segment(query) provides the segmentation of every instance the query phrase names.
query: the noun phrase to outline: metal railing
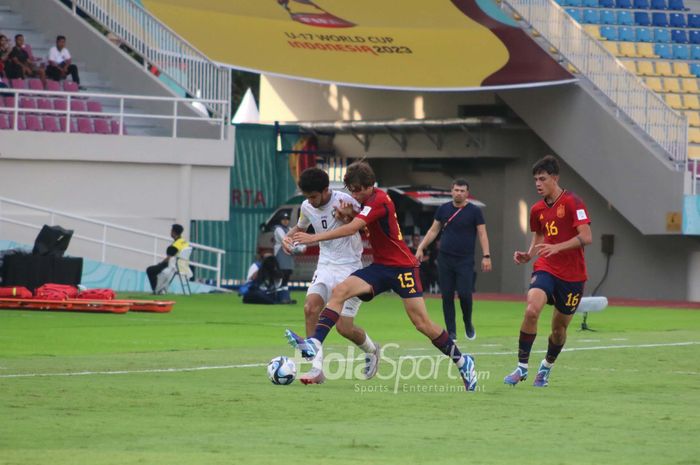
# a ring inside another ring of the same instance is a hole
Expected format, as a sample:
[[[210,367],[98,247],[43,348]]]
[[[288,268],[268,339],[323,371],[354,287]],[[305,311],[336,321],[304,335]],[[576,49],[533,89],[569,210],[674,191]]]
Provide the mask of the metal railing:
[[[181,86],[190,96],[204,99],[206,101],[230,101],[231,91],[231,76],[229,70],[211,61],[201,52],[139,5],[131,0],[72,0],[74,14],[79,9],[117,36],[121,41],[144,58],[144,67],[148,68],[149,64],[156,66],[160,72]],[[208,107],[215,115],[228,116],[228,105],[215,105]]]
[[[167,236],[154,234],[149,232],[84,217],[57,210],[42,207],[6,198],[0,196],[0,230],[3,222],[40,231],[44,224],[36,224],[25,221],[16,217],[25,217],[29,214],[45,214],[48,224],[55,225],[58,219],[68,219],[73,221],[71,228],[82,225],[87,229],[89,224],[94,229],[95,225],[101,233],[89,235],[74,234],[72,238],[100,245],[100,255],[86,257],[106,263],[109,258],[108,251],[127,251],[147,257],[150,263],[155,264],[163,257],[163,253],[168,245],[172,243],[172,238]],[[195,243],[190,243],[193,253],[190,260],[190,264],[195,267],[213,272],[216,276],[216,285],[220,287],[223,250]],[[195,253],[203,255],[212,254],[216,255],[216,267],[203,263],[208,260],[194,261]],[[139,248],[128,244],[144,238],[152,243],[152,249]],[[12,213],[13,219],[6,211],[8,205],[16,208]],[[113,240],[112,236],[120,236]],[[18,207],[23,213],[17,212]]]
[[[227,102],[218,100],[194,99],[116,94],[109,94],[82,92],[77,93],[4,88],[0,94],[0,99],[5,98],[5,106],[1,112],[9,115],[11,119],[12,129],[19,130],[18,118],[19,114],[32,114],[42,116],[53,116],[69,120],[73,117],[112,118],[119,123],[119,135],[124,134],[125,125],[131,119],[137,118],[142,120],[167,121],[167,125],[170,130],[170,137],[178,137],[178,121],[191,121],[207,123],[218,125],[218,137],[222,140],[226,138],[227,117],[225,115],[209,116],[203,107],[207,103],[226,106]],[[23,97],[43,98],[54,101],[57,99],[66,101],[66,110],[21,107],[21,101]],[[78,111],[71,108],[73,101],[85,102],[86,107],[88,99],[107,103],[118,108],[117,112],[101,111]],[[148,102],[155,104],[165,104],[166,111],[162,113],[129,113],[126,108],[129,103]],[[179,105],[187,105],[202,116],[189,116],[181,114],[183,110],[178,110]],[[64,132],[79,132],[69,124],[65,124]],[[12,106],[7,106],[7,97],[15,97]]]
[[[519,15],[557,49],[560,54],[576,68],[614,103],[624,113],[667,153],[678,169],[685,167],[687,158],[688,126],[685,116],[674,110],[657,94],[646,87],[639,78],[628,70],[597,40],[592,37],[553,0],[503,0],[504,3]]]

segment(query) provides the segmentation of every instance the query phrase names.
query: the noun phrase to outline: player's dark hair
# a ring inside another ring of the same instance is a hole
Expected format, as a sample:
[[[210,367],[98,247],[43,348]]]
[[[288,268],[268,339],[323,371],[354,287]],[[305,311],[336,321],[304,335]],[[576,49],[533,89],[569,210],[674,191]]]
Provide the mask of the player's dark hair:
[[[329,178],[327,173],[319,168],[311,167],[304,170],[300,175],[298,183],[300,190],[304,193],[322,192],[329,187]]]
[[[376,179],[375,173],[367,162],[360,160],[349,165],[343,178],[345,186],[349,188],[352,186],[359,186],[363,188],[374,186]]]
[[[541,159],[536,162],[533,166],[532,170],[532,174],[535,175],[544,172],[550,175],[558,175],[560,169],[558,160],[552,155],[547,155]]]
[[[184,228],[182,225],[178,224],[173,224],[170,230],[179,236],[184,232]]]
[[[63,35],[59,35],[56,37],[56,41],[63,40],[64,40],[67,38]]]
[[[468,182],[464,179],[462,178],[458,178],[460,179],[455,179],[452,184],[453,188],[455,186],[462,186],[467,188],[467,190],[469,190],[469,186]]]

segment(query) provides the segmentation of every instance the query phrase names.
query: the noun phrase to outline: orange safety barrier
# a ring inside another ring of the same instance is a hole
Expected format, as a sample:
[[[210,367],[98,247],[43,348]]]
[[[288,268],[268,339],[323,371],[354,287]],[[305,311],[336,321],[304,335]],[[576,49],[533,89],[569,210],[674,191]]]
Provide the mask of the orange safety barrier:
[[[112,313],[123,314],[129,311],[144,312],[167,313],[171,311],[175,303],[174,301],[129,300],[92,300],[78,299],[58,301],[54,300],[0,298],[0,309],[15,309],[61,311],[105,313]]]

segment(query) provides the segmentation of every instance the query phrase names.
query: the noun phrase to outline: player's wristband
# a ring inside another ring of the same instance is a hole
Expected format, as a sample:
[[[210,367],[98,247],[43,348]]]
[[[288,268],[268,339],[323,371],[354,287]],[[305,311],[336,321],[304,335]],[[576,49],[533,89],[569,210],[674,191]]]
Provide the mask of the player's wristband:
[[[487,254],[483,255],[483,258],[487,258],[490,259],[490,257],[491,259],[490,254]]]

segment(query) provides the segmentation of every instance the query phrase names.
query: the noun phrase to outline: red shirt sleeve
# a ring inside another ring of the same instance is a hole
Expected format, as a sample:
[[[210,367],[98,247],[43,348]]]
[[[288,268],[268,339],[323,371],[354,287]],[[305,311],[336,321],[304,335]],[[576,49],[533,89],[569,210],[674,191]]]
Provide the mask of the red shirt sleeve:
[[[533,206],[530,211],[530,228],[531,232],[539,232],[541,228],[541,226],[539,220],[537,216],[537,211],[536,206]]]
[[[591,223],[589,215],[586,207],[582,200],[576,196],[572,196],[569,203],[571,210],[573,213],[573,219],[572,226],[576,228],[581,225]]]
[[[366,224],[370,224],[386,214],[386,210],[383,206],[381,202],[377,202],[376,196],[375,198],[370,200],[363,205],[360,212],[355,217],[362,219]]]

